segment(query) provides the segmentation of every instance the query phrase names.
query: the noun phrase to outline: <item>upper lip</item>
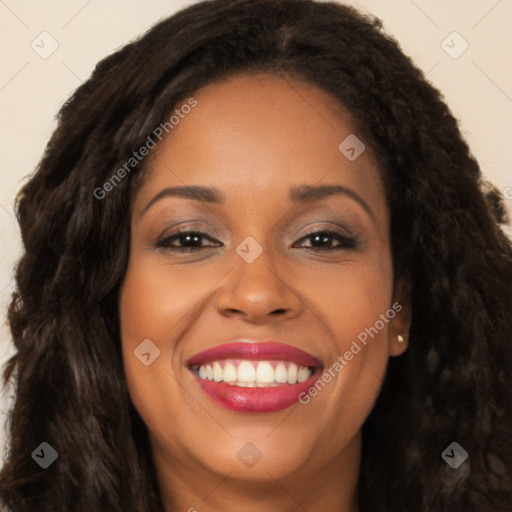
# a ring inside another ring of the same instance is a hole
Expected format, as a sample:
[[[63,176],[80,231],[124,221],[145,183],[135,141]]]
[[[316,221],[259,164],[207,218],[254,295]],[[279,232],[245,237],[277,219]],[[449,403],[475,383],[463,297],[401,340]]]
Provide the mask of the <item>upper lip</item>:
[[[270,339],[264,341],[260,340],[252,340],[247,338],[243,338],[223,343],[196,354],[188,359],[187,363],[188,367],[212,361],[225,359],[264,360],[280,360],[292,362],[303,366],[316,367],[322,365],[321,361],[312,355],[300,349],[286,343]]]

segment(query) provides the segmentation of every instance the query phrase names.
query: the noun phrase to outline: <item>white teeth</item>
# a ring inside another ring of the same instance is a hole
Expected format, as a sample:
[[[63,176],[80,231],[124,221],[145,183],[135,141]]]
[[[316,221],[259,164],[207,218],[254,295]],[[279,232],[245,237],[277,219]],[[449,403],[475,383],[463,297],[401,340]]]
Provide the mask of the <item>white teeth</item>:
[[[215,382],[219,382],[223,380],[223,370],[221,366],[218,362],[214,362],[213,365],[213,379]]]
[[[298,371],[298,375],[297,378],[299,383],[300,383],[306,380],[309,376],[309,372],[308,368],[303,367]]]
[[[267,362],[259,362],[256,372],[256,381],[260,383],[272,383],[274,380],[274,370],[271,365]]]
[[[289,365],[288,372],[288,384],[295,384],[297,381],[297,375],[298,369],[296,364],[293,363]]]
[[[233,382],[237,381],[237,370],[235,366],[231,363],[227,363],[224,367],[223,372],[223,378],[224,382]]]
[[[273,387],[284,384],[294,384],[303,382],[311,377],[313,371],[309,368],[284,361],[280,361],[272,364],[268,361],[226,360],[210,362],[209,364],[200,365],[198,372],[200,378],[216,382],[223,382],[242,387]]]
[[[284,364],[282,363],[278,363],[275,370],[275,381],[278,383],[284,383],[288,382],[288,372]]]
[[[256,372],[254,366],[248,361],[243,361],[238,365],[237,375],[238,381],[250,383],[254,383],[256,379]]]

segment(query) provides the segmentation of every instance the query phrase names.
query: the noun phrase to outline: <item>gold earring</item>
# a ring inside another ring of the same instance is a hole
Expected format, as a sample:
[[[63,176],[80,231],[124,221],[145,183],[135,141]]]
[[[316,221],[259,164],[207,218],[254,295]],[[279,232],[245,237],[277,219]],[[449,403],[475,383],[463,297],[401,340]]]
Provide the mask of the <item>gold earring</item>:
[[[398,343],[403,343],[405,341],[403,336],[399,334],[398,337]]]

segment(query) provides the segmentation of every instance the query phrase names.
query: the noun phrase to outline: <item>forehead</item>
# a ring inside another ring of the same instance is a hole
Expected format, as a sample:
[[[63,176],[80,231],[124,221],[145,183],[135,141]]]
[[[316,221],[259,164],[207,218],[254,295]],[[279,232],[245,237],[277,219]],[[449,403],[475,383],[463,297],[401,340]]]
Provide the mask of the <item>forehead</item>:
[[[336,183],[363,191],[372,203],[385,202],[384,192],[377,164],[368,146],[355,160],[349,160],[339,145],[346,140],[351,142],[362,137],[347,110],[326,92],[311,84],[273,75],[239,75],[207,86],[195,92],[192,96],[196,103],[193,109],[180,110],[180,106],[188,103],[189,97],[175,107],[179,115],[178,122],[159,144],[151,158],[148,174],[139,195],[145,200],[161,188],[176,185],[207,184],[223,191],[230,202],[243,201],[245,206],[257,206],[263,200],[272,202],[281,201],[291,187],[303,184]]]

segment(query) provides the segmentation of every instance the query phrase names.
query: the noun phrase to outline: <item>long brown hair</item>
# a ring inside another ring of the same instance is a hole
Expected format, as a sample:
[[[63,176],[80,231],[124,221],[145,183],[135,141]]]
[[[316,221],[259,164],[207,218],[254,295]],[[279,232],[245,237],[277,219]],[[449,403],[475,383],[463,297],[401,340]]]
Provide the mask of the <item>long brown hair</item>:
[[[0,499],[13,512],[136,512],[161,511],[161,504],[149,448],[147,430],[130,401],[122,366],[117,296],[127,267],[131,199],[147,163],[142,161],[101,200],[93,195],[167,117],[178,101],[207,84],[237,72],[266,71],[305,80],[325,90],[348,109],[379,160],[391,213],[391,238],[396,275],[406,275],[411,285],[413,317],[408,352],[390,361],[381,395],[364,425],[359,504],[361,512],[506,511],[512,502],[512,314],[512,246],[497,224],[503,212],[497,192],[486,202],[480,170],[442,96],[382,29],[380,21],[344,5],[306,0],[212,0],[198,3],[157,24],[142,37],[101,61],[92,74],[61,109],[57,126],[36,171],[18,195],[17,210],[24,250],[16,271],[16,289],[9,307],[8,318],[16,351],[5,367],[4,382],[15,386],[15,400],[9,418],[9,451],[0,475]],[[455,440],[470,454],[465,464],[455,471],[442,460],[441,452]],[[48,442],[58,453],[58,458],[48,469],[39,468],[30,455],[41,442]]]

